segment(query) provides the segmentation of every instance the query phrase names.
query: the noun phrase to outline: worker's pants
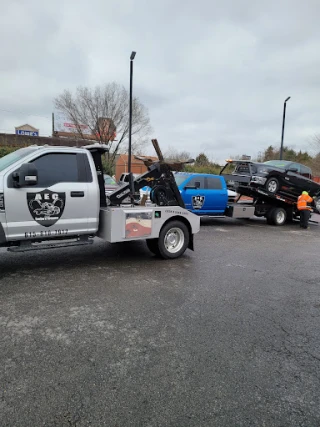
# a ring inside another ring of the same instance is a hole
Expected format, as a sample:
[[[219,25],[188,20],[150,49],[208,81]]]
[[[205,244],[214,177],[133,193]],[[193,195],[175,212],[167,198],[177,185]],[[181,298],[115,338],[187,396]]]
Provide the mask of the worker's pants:
[[[310,217],[310,210],[305,209],[300,211],[300,227],[305,228],[305,230],[308,226],[308,222]]]

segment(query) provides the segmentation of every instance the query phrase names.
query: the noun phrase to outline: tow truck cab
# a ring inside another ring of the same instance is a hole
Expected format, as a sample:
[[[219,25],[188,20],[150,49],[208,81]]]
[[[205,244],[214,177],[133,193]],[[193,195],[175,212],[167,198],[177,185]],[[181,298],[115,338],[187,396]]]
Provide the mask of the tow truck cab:
[[[96,169],[93,159],[88,150],[72,147],[30,146],[16,151],[0,159],[0,242],[23,240],[29,238],[38,238],[66,236],[96,233],[99,225],[100,196],[99,192],[98,175],[91,172]]]

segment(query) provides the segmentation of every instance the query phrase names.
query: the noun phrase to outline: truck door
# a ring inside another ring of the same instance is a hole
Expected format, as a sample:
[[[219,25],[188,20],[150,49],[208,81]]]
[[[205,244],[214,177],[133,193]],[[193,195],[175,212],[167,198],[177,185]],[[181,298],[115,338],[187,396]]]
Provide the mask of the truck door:
[[[207,214],[220,215],[224,214],[227,204],[228,196],[226,186],[223,186],[222,181],[220,177],[213,177],[206,175],[200,175],[196,176],[193,176],[184,186],[181,194],[185,203],[186,208],[197,214],[201,214],[205,215]]]
[[[183,199],[185,204],[185,208],[193,212],[198,213],[203,210],[208,202],[205,196],[205,180],[204,176],[198,175],[199,176],[194,176],[189,180],[182,184],[183,186],[181,193]]]
[[[206,208],[212,211],[216,214],[223,214],[226,208],[228,200],[228,195],[226,185],[223,184],[221,177],[210,176],[206,176],[205,181],[206,196],[208,201],[208,204]]]
[[[294,193],[295,194],[300,195],[304,188],[304,179],[300,174],[301,170],[300,168],[300,164],[296,163],[291,163],[287,169],[287,173],[282,176],[281,178],[282,182],[280,183],[283,191],[287,190],[285,188],[289,188],[290,192]]]
[[[98,205],[98,193],[94,199],[90,190],[98,187],[93,181],[87,153],[66,152],[39,152],[37,157],[28,162],[36,166],[38,173],[38,180],[36,185],[25,187],[15,188],[13,184],[12,171],[6,175],[5,196],[7,228],[8,239],[17,240],[52,237],[66,236],[86,233],[90,227],[90,219],[97,218],[99,209]]]

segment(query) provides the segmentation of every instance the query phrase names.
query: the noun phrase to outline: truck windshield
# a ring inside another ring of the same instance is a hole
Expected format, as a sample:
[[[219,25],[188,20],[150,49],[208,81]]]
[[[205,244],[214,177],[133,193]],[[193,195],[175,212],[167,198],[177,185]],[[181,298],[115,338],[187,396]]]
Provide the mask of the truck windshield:
[[[175,174],[174,176],[176,183],[178,187],[190,176],[188,175],[177,175]]]
[[[9,154],[1,158],[0,159],[0,172],[2,171],[16,162],[20,160],[30,154],[36,150],[35,148],[31,148],[27,147],[29,148],[23,148]]]
[[[263,163],[270,166],[272,166],[281,168],[285,168],[288,164],[292,163],[290,161],[274,160],[270,160],[272,161],[267,161]]]

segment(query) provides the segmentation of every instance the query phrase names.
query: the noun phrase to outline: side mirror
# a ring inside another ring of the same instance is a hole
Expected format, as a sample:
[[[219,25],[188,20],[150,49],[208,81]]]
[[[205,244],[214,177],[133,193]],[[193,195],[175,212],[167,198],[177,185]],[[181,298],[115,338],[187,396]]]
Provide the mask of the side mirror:
[[[14,186],[17,188],[28,186],[36,185],[38,182],[38,172],[36,167],[31,163],[22,164],[18,171],[14,172],[13,174],[13,178]]]
[[[296,168],[291,168],[293,169],[289,169],[289,171],[296,173],[298,173],[298,169]]]

